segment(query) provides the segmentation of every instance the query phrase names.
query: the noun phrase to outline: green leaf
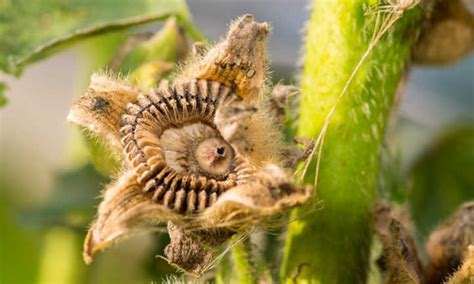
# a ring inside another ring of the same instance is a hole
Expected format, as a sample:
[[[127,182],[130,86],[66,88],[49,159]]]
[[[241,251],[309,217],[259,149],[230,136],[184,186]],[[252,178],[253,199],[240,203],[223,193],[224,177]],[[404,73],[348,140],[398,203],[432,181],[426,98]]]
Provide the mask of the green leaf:
[[[134,46],[124,57],[119,66],[121,73],[126,74],[130,73],[129,78],[131,82],[140,88],[145,91],[158,84],[158,82],[169,74],[175,69],[176,63],[184,59],[188,52],[188,44],[182,27],[177,22],[175,18],[170,18],[162,29],[156,33],[150,38]],[[120,53],[117,55],[120,57]]]
[[[162,29],[156,33],[149,39],[139,44],[125,56],[121,64],[120,68],[123,73],[127,73],[136,69],[146,62],[155,61],[166,61],[174,63],[185,56],[188,50],[186,40],[182,31],[178,24],[174,18],[170,18]]]
[[[38,1],[14,0],[5,0],[0,7],[0,45],[2,54],[7,55],[0,58],[0,68],[8,73],[17,74],[24,65],[35,61],[42,57],[54,48],[66,44],[83,37],[163,19],[173,15],[184,21],[188,21],[189,17],[185,3],[181,0],[165,0],[139,1],[123,0],[119,1],[105,0],[74,0],[70,1],[56,0]]]
[[[23,68],[27,65],[37,61],[82,38],[107,32],[164,19],[174,15],[189,30],[191,35],[200,36],[189,22],[190,18],[186,4],[184,0],[124,0],[117,1],[109,0],[71,0],[67,1],[59,0],[1,0],[0,5],[0,55],[0,70],[17,76],[21,74]]]

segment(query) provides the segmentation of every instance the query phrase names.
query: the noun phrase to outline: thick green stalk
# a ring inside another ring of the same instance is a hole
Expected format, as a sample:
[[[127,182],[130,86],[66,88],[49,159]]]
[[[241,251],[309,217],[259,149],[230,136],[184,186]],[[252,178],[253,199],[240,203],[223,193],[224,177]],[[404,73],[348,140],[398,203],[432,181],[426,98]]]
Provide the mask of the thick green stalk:
[[[281,275],[284,280],[290,282],[297,276],[297,283],[364,283],[366,279],[371,238],[371,209],[376,197],[377,181],[379,174],[379,154],[388,117],[392,107],[397,86],[404,71],[422,14],[418,6],[406,11],[376,44],[356,73],[338,104],[332,117],[325,137],[320,166],[317,195],[323,202],[323,209],[300,215],[301,209],[294,214],[302,217],[289,226]],[[373,39],[374,30],[383,28],[384,19],[395,14],[377,14],[377,9],[368,11],[369,5],[382,4],[378,1],[364,0],[354,1],[315,1],[307,31],[305,61],[302,83],[302,92],[299,127],[299,135],[317,138],[328,115]],[[314,182],[314,166],[309,169],[306,182]]]
[[[215,283],[218,284],[224,284],[229,283],[232,276],[232,265],[230,260],[229,255],[225,255],[220,261],[217,267],[215,277]]]
[[[232,249],[232,257],[235,267],[238,279],[238,283],[250,284],[257,283],[256,271],[254,266],[253,259],[251,251],[251,245],[250,240],[247,239],[242,241],[235,245]]]

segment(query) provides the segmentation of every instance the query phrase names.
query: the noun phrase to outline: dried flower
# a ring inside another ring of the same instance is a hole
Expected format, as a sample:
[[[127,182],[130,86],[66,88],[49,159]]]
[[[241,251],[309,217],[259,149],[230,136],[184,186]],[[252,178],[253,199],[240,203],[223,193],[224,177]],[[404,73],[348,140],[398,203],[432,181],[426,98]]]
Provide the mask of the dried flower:
[[[163,80],[159,87],[144,93],[123,81],[99,74],[93,75],[88,90],[71,108],[68,120],[95,133],[99,137],[104,138],[123,162],[123,172],[104,192],[97,216],[89,231],[84,244],[84,259],[89,264],[96,252],[106,247],[112,242],[137,230],[149,229],[159,223],[167,222],[172,242],[165,250],[169,262],[192,274],[198,275],[208,268],[218,246],[234,234],[306,201],[310,195],[309,189],[294,186],[292,169],[285,166],[300,158],[290,155],[284,156],[289,146],[283,143],[280,127],[281,120],[274,108],[284,101],[284,88],[278,88],[277,104],[271,96],[266,96],[265,83],[266,67],[265,46],[269,28],[266,23],[255,23],[251,15],[245,15],[231,25],[227,38],[206,52],[198,43],[194,56],[177,76],[172,85]],[[294,92],[294,88],[287,88],[289,94]]]

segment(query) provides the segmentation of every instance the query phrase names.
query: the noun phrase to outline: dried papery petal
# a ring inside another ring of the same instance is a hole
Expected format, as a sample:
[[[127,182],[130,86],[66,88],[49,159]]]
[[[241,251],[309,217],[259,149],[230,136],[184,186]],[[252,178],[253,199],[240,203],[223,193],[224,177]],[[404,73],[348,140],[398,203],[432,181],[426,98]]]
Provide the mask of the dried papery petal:
[[[206,79],[220,82],[228,86],[235,88],[237,95],[247,100],[254,100],[259,97],[263,89],[265,78],[267,60],[266,57],[266,42],[270,29],[267,23],[255,23],[252,15],[244,15],[231,24],[227,37],[221,42],[207,52],[202,58],[198,58],[197,62],[193,62],[185,69],[181,75],[184,78],[191,78]]]
[[[466,256],[461,267],[451,276],[450,275],[449,280],[445,283],[450,284],[470,284],[474,283],[474,245],[470,245],[466,251]]]
[[[250,104],[236,97],[235,99],[229,99],[221,103],[215,114],[215,123],[224,138],[235,147],[237,151],[248,157],[250,163],[259,167],[267,163],[278,162],[282,159],[281,152],[283,138],[278,119],[270,109],[270,105],[268,101],[262,101],[257,104]]]
[[[203,212],[202,218],[206,222],[202,222],[203,226],[210,227],[228,227],[237,229],[261,223],[267,218],[283,213],[286,210],[304,204],[311,196],[310,187],[300,188],[292,184],[286,173],[279,167],[275,165],[265,165],[262,170],[254,175],[251,181],[242,184],[233,188],[225,193],[220,197],[215,205]]]
[[[406,212],[396,205],[382,204],[378,204],[375,209],[374,214],[375,221],[374,228],[375,233],[379,238],[382,243],[383,249],[383,253],[378,262],[384,273],[384,283],[391,284],[421,283],[423,280],[423,268],[420,260],[418,254],[412,234],[411,223]]]
[[[139,92],[130,86],[115,79],[113,79],[103,74],[95,74],[91,76],[91,82],[85,94],[76,101],[71,108],[67,118],[68,121],[91,131],[108,143],[115,149],[121,149],[120,137],[121,117],[125,110],[128,103],[136,101],[137,96]]]
[[[109,246],[114,242],[134,232],[142,230],[150,230],[150,227],[158,223],[179,218],[175,213],[162,206],[155,203],[141,193],[141,189],[136,182],[136,178],[133,173],[127,173],[105,190],[103,200],[98,209],[97,217],[89,230],[84,243],[84,249],[83,256],[86,263],[90,263],[97,252]]]
[[[426,249],[430,262],[426,270],[426,283],[439,283],[447,279],[448,276],[455,272],[462,263],[468,256],[468,251],[465,249],[474,244],[474,201],[463,204],[458,211],[431,234],[426,244]]]

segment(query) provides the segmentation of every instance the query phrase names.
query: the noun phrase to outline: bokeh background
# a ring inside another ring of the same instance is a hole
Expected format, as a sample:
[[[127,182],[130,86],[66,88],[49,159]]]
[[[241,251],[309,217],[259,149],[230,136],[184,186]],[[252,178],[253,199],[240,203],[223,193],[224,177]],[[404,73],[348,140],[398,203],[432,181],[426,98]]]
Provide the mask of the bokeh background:
[[[56,55],[29,67],[19,79],[0,74],[0,80],[7,82],[9,103],[0,112],[0,283],[57,283],[58,279],[66,279],[78,283],[138,283],[161,282],[159,277],[148,272],[161,266],[166,271],[171,271],[161,259],[148,259],[156,244],[154,235],[142,235],[134,237],[124,243],[101,254],[91,267],[85,267],[80,258],[82,235],[55,223],[38,225],[30,213],[49,202],[59,189],[65,204],[70,204],[70,198],[84,198],[70,193],[67,180],[58,184],[58,176],[71,166],[71,126],[67,124],[65,119],[72,100],[84,91],[91,71],[87,61],[88,53],[83,45],[76,45]],[[452,65],[440,67],[412,67],[404,93],[400,100],[398,108],[398,120],[390,130],[391,148],[399,158],[399,170],[402,175],[410,170],[416,161],[446,133],[474,122],[474,56],[471,55]],[[269,48],[274,80],[297,84],[305,22],[309,16],[308,1],[298,0],[287,1],[261,0],[221,1],[201,0],[188,2],[195,24],[206,37],[216,41],[225,33],[229,22],[243,13],[253,13],[257,20],[270,22],[273,27]],[[105,178],[95,177],[84,191],[97,191],[98,197],[100,186],[95,181],[108,182]],[[160,24],[151,24],[141,30],[157,31]],[[87,187],[88,183],[78,182],[78,186]],[[98,200],[88,200],[89,204],[96,204]]]

